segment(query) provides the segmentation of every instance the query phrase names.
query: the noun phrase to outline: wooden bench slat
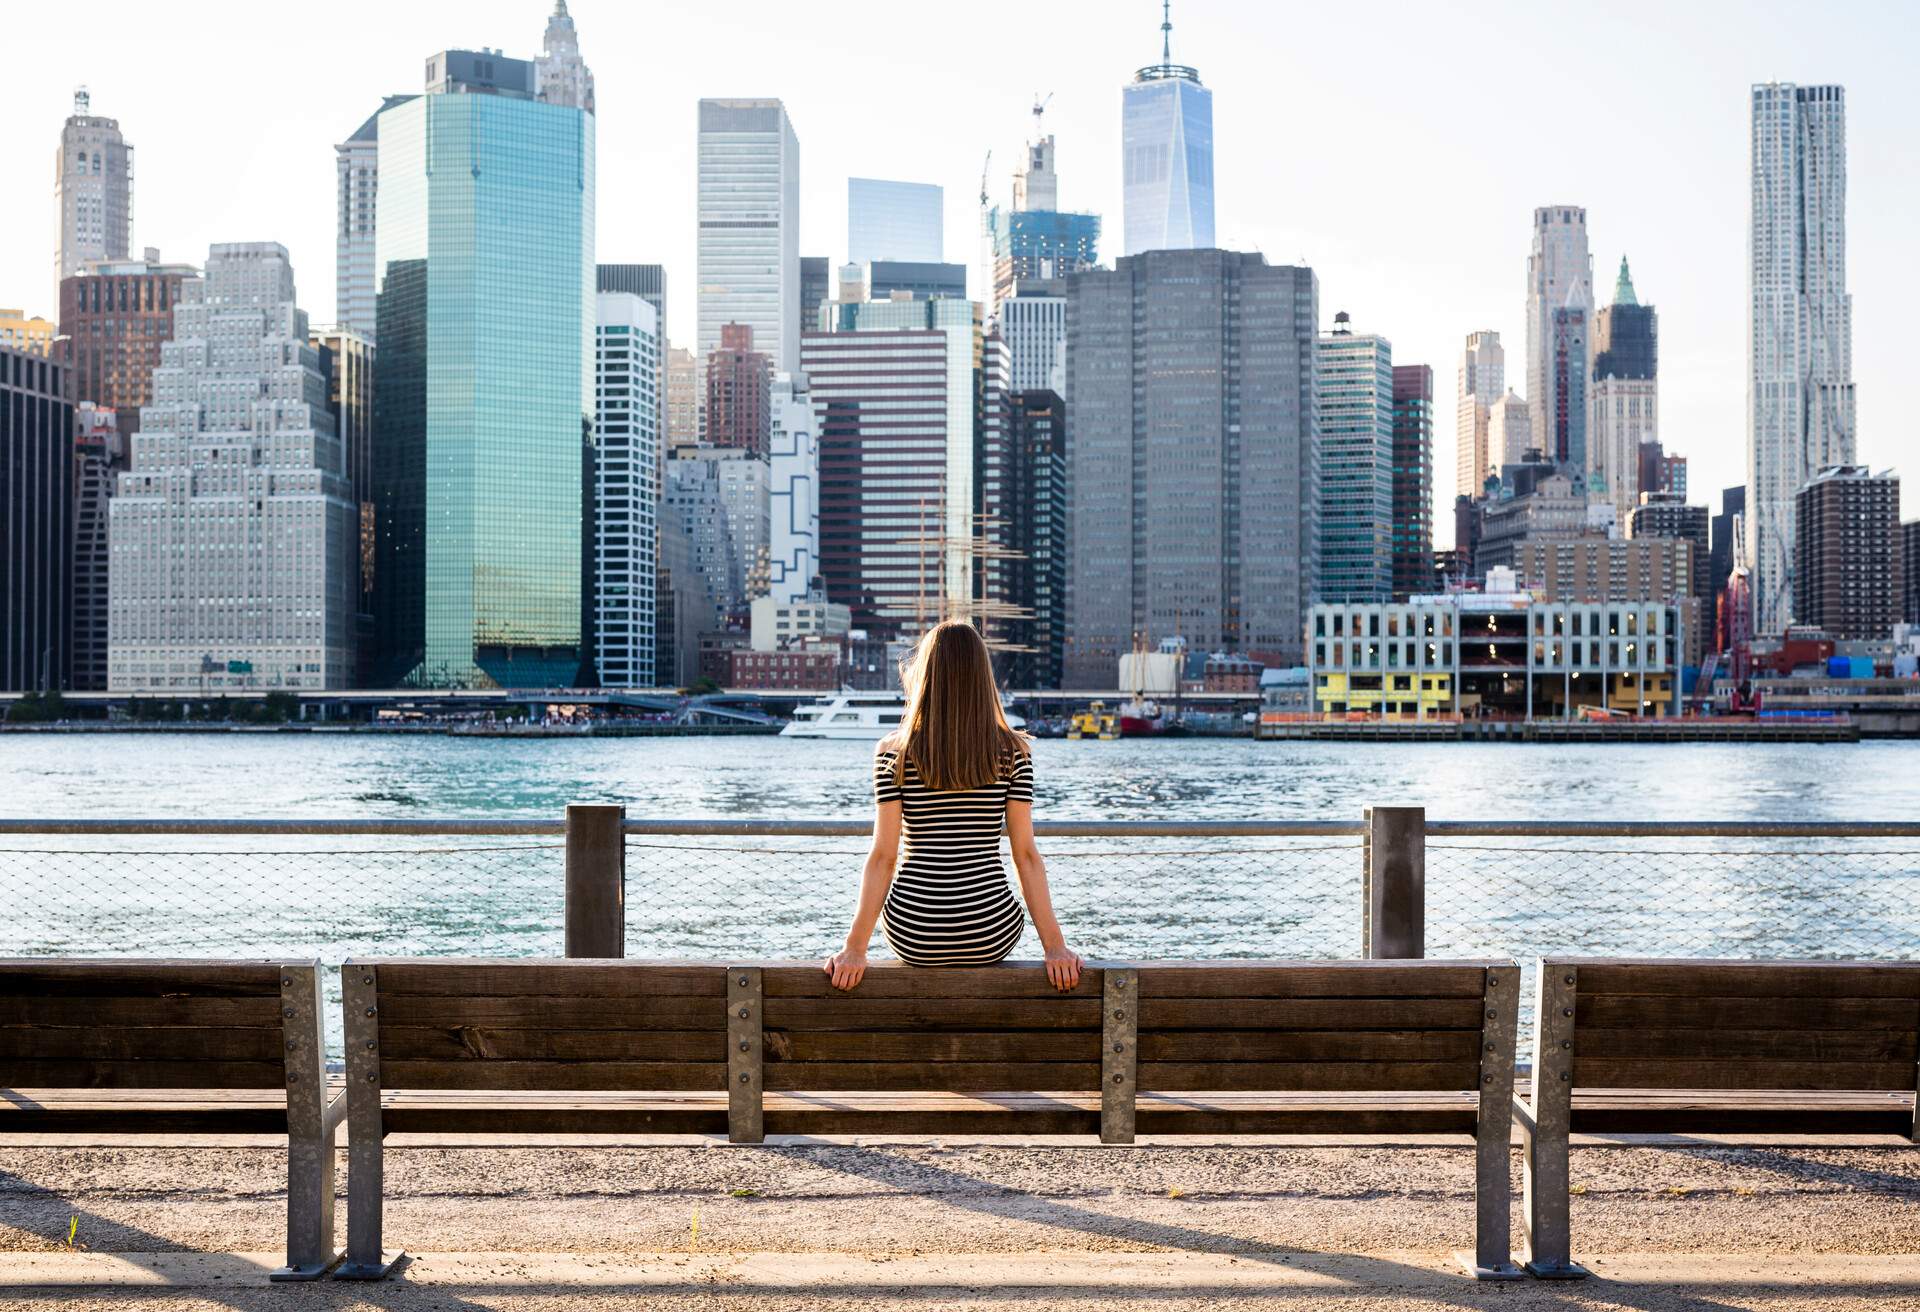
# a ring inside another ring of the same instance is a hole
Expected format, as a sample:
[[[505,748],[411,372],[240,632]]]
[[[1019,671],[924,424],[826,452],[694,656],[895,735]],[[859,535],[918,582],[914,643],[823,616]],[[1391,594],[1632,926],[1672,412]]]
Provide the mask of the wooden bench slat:
[[[934,1064],[964,1062],[1098,1062],[1100,1034],[1093,1030],[879,1032],[823,1031],[794,1031],[770,1029],[765,1032],[766,1062],[901,1062]]]
[[[148,997],[165,996],[236,997],[279,996],[280,963],[271,961],[243,962],[149,959],[0,959],[0,996],[53,997]]]
[[[1585,1058],[1581,1055],[1580,1040],[1576,1037],[1573,1070],[1574,1087],[1669,1087],[1693,1089],[1882,1089],[1891,1091],[1909,1088],[1914,1082],[1914,1065],[1911,1061],[1895,1062],[1837,1061],[1801,1062],[1771,1060],[1731,1061],[1664,1059]]]
[[[38,1027],[0,1028],[0,1072],[11,1072],[13,1060],[38,1058],[53,1059],[170,1060],[194,1061],[215,1060],[282,1061],[283,1042],[279,1028],[194,1027]]]
[[[1904,1030],[1884,1029],[1802,1030],[1788,1029],[1616,1029],[1584,1028],[1578,1031],[1578,1051],[1585,1058],[1791,1059],[1809,1061],[1915,1061],[1920,1052],[1920,1037],[1912,1027]]]
[[[1139,1051],[1142,1062],[1171,1062],[1452,1061],[1471,1062],[1479,1060],[1479,1032],[1466,1030],[1354,1031],[1164,1030],[1139,1036]]]
[[[455,1088],[501,1090],[725,1089],[724,1063],[665,1062],[504,1060],[492,1061],[381,1060],[380,1067],[382,1087],[426,1089]]]
[[[1439,1091],[1475,1089],[1479,1082],[1478,1061],[1432,1062],[1173,1063],[1141,1061],[1138,1080],[1142,1090],[1234,1090],[1267,1091],[1306,1090],[1349,1091],[1384,1089]]]
[[[1791,1029],[1899,1029],[1915,1024],[1915,1007],[1911,1001],[1893,998],[1768,998],[1761,1007],[1749,997],[1675,997],[1624,995],[1588,996],[1583,985],[1576,1004],[1576,1022],[1582,1032],[1589,1027],[1604,1029],[1746,1029],[1761,1017],[1774,1026]]]
[[[1259,1030],[1461,1030],[1479,1033],[1483,1018],[1479,995],[1469,998],[1415,999],[1360,998],[1288,998],[1232,1000],[1141,998],[1140,1031],[1186,1029],[1217,1031],[1232,1029]]]
[[[377,962],[382,996],[516,997],[554,994],[584,998],[725,998],[725,974],[722,965],[663,966],[640,963],[617,965],[586,961],[544,960],[537,962]]]
[[[1634,964],[1614,963],[1579,963],[1580,992],[1584,995],[1618,995],[1795,998],[1900,998],[1920,1000],[1920,963],[1790,963],[1715,961]]]
[[[915,968],[892,964],[875,964],[851,992],[834,989],[824,971],[817,965],[802,967],[764,967],[762,975],[766,999],[984,999],[988,998],[1039,999],[1062,997],[1100,997],[1104,974],[1098,966],[1085,969],[1075,990],[1064,995],[1047,981],[1042,963],[1008,963],[995,968]]]
[[[415,1059],[466,1060],[505,1059],[509,1060],[684,1061],[719,1063],[726,1059],[724,1034],[691,1030],[533,1029],[484,1026],[451,1027],[402,1026],[389,1024],[380,1029],[381,1054],[386,1061]]]
[[[1465,998],[1479,1001],[1484,990],[1484,964],[1458,965],[1431,963],[1421,965],[1354,963],[1305,966],[1295,963],[1268,966],[1225,962],[1173,966],[1146,963],[1139,967],[1141,998]]]
[[[519,1029],[673,1031],[690,1030],[724,1033],[725,998],[690,998],[686,997],[574,998],[563,996],[484,996],[468,998],[414,995],[387,995],[382,991],[380,1005],[380,1027],[435,1027],[474,1026]]]
[[[277,994],[273,996],[200,996],[178,997],[146,996],[54,996],[20,997],[0,996],[0,1027],[39,1026],[118,1026],[135,1027],[155,1025],[280,1028],[281,1008]]]
[[[950,999],[862,998],[856,993],[837,998],[767,998],[764,1005],[766,1028],[794,1030],[895,1030],[1004,1028],[1009,1029],[1099,1029],[1101,1006],[1099,996],[1063,995],[1049,999]]]
[[[795,1091],[880,1089],[946,1091],[1024,1089],[1094,1090],[1099,1088],[1100,1070],[1099,1062],[953,1062],[934,1064],[874,1062],[870,1063],[804,1062],[787,1061],[765,1067],[765,1087],[769,1090]]]
[[[32,1086],[81,1088],[101,1087],[138,1088],[257,1089],[283,1087],[286,1068],[281,1061],[110,1060],[26,1058],[8,1060],[3,1073],[9,1087]]]

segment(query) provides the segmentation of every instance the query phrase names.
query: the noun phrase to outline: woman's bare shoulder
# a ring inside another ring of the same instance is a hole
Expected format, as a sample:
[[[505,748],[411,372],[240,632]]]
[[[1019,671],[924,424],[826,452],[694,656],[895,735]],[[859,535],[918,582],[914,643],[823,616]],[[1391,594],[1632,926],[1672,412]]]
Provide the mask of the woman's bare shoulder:
[[[881,739],[876,745],[875,751],[876,757],[883,756],[898,755],[904,746],[905,740],[905,734],[903,730],[896,729]]]

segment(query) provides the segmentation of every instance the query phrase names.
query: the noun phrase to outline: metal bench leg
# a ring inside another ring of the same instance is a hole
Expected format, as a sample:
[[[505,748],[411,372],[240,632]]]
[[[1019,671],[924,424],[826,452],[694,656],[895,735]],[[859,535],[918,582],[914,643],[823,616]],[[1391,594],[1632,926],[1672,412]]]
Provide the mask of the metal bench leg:
[[[346,1261],[334,1270],[334,1278],[348,1280],[380,1280],[389,1275],[405,1253],[383,1250],[383,1136],[378,1035],[376,968],[349,962],[342,967],[345,1026],[349,1140],[348,1209],[348,1240]]]
[[[340,1259],[334,1245],[334,1140],[338,1114],[329,1115],[320,1022],[323,1006],[318,964],[283,965],[281,981],[288,1138],[287,1179],[287,1263],[269,1274],[272,1282],[301,1282],[319,1279]]]
[[[1580,1279],[1590,1273],[1570,1258],[1569,1144],[1577,978],[1577,967],[1542,961],[1539,976],[1536,1050],[1532,1076],[1533,1131],[1526,1138],[1524,1189],[1528,1251],[1527,1272],[1541,1279]]]
[[[1513,1280],[1524,1275],[1511,1259],[1511,1113],[1519,983],[1518,966],[1500,966],[1487,969],[1484,993],[1481,1037],[1479,1105],[1476,1123],[1475,1248],[1472,1254],[1460,1254],[1458,1260],[1478,1280]]]

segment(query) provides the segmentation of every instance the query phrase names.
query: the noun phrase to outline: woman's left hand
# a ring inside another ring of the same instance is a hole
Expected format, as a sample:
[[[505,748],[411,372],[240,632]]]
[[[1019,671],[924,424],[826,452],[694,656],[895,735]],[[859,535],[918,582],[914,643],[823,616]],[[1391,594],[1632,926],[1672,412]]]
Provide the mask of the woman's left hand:
[[[1083,959],[1063,943],[1058,947],[1047,949],[1045,953],[1045,968],[1049,981],[1059,990],[1068,991],[1077,986],[1084,964]]]

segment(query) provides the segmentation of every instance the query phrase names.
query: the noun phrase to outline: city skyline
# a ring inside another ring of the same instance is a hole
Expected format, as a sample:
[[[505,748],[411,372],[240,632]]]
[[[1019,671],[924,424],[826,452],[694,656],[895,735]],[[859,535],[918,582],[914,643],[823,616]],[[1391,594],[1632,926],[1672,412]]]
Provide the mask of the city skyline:
[[[1219,243],[1313,266],[1323,277],[1322,330],[1340,308],[1394,339],[1397,358],[1450,372],[1467,333],[1484,327],[1524,342],[1524,265],[1533,209],[1562,202],[1585,207],[1597,272],[1630,253],[1638,285],[1662,307],[1661,428],[1670,447],[1691,457],[1696,498],[1744,481],[1747,138],[1748,87],[1773,78],[1849,88],[1849,259],[1854,264],[1859,463],[1900,465],[1895,316],[1920,285],[1899,244],[1904,216],[1920,201],[1920,168],[1905,149],[1895,31],[1915,21],[1893,4],[1861,6],[1811,29],[1754,18],[1726,43],[1720,5],[1656,18],[1661,42],[1616,15],[1558,15],[1555,42],[1584,56],[1551,72],[1555,96],[1595,103],[1623,64],[1634,68],[1639,94],[1586,124],[1535,124],[1519,110],[1499,117],[1504,132],[1464,139],[1430,111],[1434,97],[1450,96],[1447,16],[1408,9],[1393,16],[1396,41],[1367,60],[1311,60],[1289,51],[1350,48],[1360,29],[1333,13],[1274,16],[1254,6],[1184,4],[1174,15],[1177,59],[1202,68],[1215,100]],[[867,3],[821,13],[746,2],[752,27],[768,39],[735,50],[725,78],[634,59],[639,37],[695,49],[720,38],[716,15],[636,13],[586,0],[571,5],[583,53],[594,69],[607,166],[598,259],[662,261],[681,294],[669,300],[669,339],[687,345],[693,334],[695,102],[702,96],[780,96],[806,143],[799,246],[841,258],[848,176],[912,176],[945,186],[948,258],[973,266],[980,157],[993,146],[987,186],[994,204],[1008,202],[1036,87],[1053,93],[1044,130],[1060,139],[1063,208],[1101,213],[1110,232],[1121,217],[1120,88],[1159,53],[1159,5],[1099,6],[1040,2],[1031,16],[1076,32],[1072,57],[1016,61],[961,24],[906,58],[978,112],[873,115],[859,96],[819,89],[806,64],[865,40]],[[150,39],[70,47],[53,15],[26,12],[18,37],[49,56],[20,71],[21,129],[0,145],[0,175],[23,179],[22,200],[0,226],[0,302],[52,316],[53,213],[46,158],[80,84],[140,149],[131,247],[190,253],[222,240],[280,240],[302,270],[314,322],[329,320],[336,146],[390,93],[413,91],[421,57],[446,46],[500,46],[524,56],[536,52],[549,6],[524,0],[488,0],[462,9],[380,11],[377,55],[361,45],[373,16],[314,29],[302,48],[341,75],[309,87],[263,56],[273,31],[222,19],[238,7],[217,2],[182,9]],[[1327,138],[1288,129],[1311,105],[1336,102],[1395,134],[1394,170],[1362,170]],[[261,67],[258,84],[181,87],[165,75],[168,49],[225,48],[234,67]],[[202,122],[218,114],[250,186],[208,189]],[[1532,22],[1518,5],[1487,8],[1496,52],[1522,50]],[[1515,107],[1546,86],[1523,60],[1509,85]],[[1443,415],[1435,430],[1435,464],[1452,465],[1454,425]],[[1435,197],[1411,229],[1403,195],[1412,187]],[[130,29],[137,10],[106,5],[103,30]],[[1279,122],[1279,156],[1265,125]]]

